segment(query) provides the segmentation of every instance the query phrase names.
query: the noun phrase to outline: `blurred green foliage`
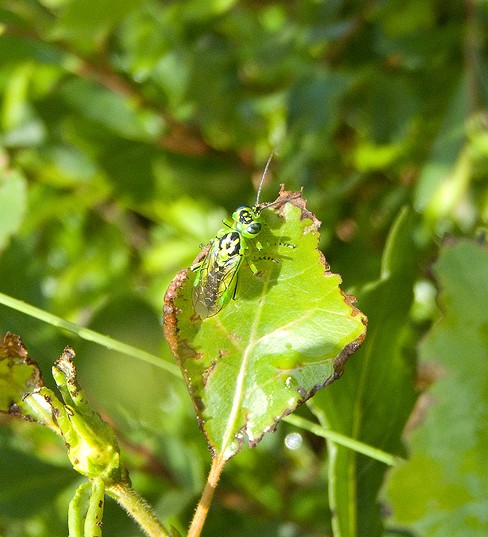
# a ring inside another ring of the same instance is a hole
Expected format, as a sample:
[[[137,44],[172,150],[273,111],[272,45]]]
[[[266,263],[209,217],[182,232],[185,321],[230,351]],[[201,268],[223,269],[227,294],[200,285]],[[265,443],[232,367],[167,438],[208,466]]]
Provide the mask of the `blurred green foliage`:
[[[385,478],[385,467],[356,455],[334,452],[334,447],[283,423],[254,450],[246,450],[227,465],[204,535],[386,536],[388,531],[436,535],[432,520],[451,535],[470,537],[485,523],[478,508],[484,489],[481,445],[458,444],[459,452],[470,449],[473,456],[450,475],[451,504],[438,499],[424,476],[440,475],[450,460],[440,430],[448,426],[454,437],[481,419],[476,413],[460,415],[455,401],[469,390],[471,369],[457,369],[465,359],[430,351],[435,342],[432,335],[422,349],[434,361],[431,377],[414,377],[417,343],[442,314],[435,308],[436,281],[430,269],[444,237],[471,237],[488,224],[488,6],[485,0],[306,1],[4,0],[0,5],[0,291],[70,320],[172,360],[159,328],[164,291],[177,270],[190,265],[197,253],[221,226],[221,220],[242,203],[253,203],[255,186],[272,147],[278,154],[262,200],[275,199],[280,181],[291,191],[303,186],[310,208],[323,221],[321,245],[333,272],[342,274],[344,289],[360,296],[359,307],[370,317],[369,335],[361,351],[351,358],[344,377],[314,401],[314,414],[343,432],[401,454],[400,434],[420,390],[408,431],[432,408],[428,450],[417,435],[411,445],[417,479],[408,479],[404,469],[381,497],[383,508],[379,509],[377,491]],[[20,334],[31,354],[41,364],[48,385],[48,370],[68,342],[76,351],[80,380],[102,414],[114,423],[135,488],[153,504],[159,516],[184,531],[209,468],[209,455],[196,423],[184,382],[154,367],[80,340],[0,305],[0,331]],[[78,482],[61,447],[49,431],[4,419],[0,428],[0,534],[2,537],[66,535],[66,510]],[[479,281],[471,278],[471,264],[477,259],[467,248],[457,253],[467,262],[457,272],[462,297],[450,304],[452,318],[466,318],[466,309],[479,319],[480,302],[473,301]],[[120,509],[108,502],[104,520],[104,534],[123,536],[141,535]],[[441,374],[453,400],[436,412],[436,398],[428,397],[430,384]],[[451,526],[449,509],[464,505],[472,524]],[[282,441],[290,431],[302,432],[303,442],[298,450],[287,449]],[[459,330],[456,350],[471,353],[471,332]],[[482,317],[479,361],[486,360],[486,317]],[[421,500],[415,507],[398,493]],[[463,286],[475,286],[474,294],[463,294]],[[349,505],[331,521],[331,511]],[[314,420],[307,407],[299,411]]]

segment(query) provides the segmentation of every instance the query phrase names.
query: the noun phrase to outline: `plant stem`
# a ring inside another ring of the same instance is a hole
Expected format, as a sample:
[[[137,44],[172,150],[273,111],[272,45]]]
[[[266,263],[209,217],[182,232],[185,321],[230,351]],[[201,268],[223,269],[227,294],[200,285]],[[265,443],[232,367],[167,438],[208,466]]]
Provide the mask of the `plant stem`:
[[[226,461],[223,457],[217,455],[213,460],[212,464],[203,493],[190,526],[187,537],[199,537],[203,528],[204,523],[211,505],[212,499],[224,465]]]
[[[134,519],[149,537],[169,537],[170,534],[158,519],[150,507],[141,496],[139,496],[126,482],[121,482],[107,488],[107,493],[117,501]]]

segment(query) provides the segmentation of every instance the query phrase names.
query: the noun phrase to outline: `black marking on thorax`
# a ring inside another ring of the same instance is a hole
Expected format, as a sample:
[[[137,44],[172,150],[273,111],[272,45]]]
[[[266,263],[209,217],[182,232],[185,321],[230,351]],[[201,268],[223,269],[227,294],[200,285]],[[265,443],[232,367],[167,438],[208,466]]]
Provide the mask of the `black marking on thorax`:
[[[226,256],[230,258],[241,254],[241,238],[239,232],[233,231],[222,236],[219,241],[219,253],[221,257]]]

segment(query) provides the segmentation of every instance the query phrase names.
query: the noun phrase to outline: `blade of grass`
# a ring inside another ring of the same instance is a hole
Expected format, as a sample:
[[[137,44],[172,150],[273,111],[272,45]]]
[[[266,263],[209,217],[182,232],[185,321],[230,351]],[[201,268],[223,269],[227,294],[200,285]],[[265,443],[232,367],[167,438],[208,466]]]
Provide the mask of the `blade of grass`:
[[[391,466],[395,466],[401,458],[388,453],[384,451],[333,431],[296,415],[290,414],[284,418],[284,421],[313,433],[314,434],[363,454]]]
[[[81,338],[98,344],[110,349],[138,359],[165,370],[181,379],[180,370],[176,364],[166,362],[157,356],[94,331],[58,317],[43,310],[7,295],[0,293],[0,303],[6,306],[59,328],[66,330],[77,335]]]

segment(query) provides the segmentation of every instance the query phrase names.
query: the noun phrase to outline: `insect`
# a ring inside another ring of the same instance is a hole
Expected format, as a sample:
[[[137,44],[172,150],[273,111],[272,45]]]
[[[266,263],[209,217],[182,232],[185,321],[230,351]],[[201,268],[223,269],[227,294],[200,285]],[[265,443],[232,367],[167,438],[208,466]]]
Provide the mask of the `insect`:
[[[232,219],[223,220],[225,227],[219,230],[215,238],[211,240],[208,251],[202,261],[191,266],[191,270],[197,273],[193,288],[193,306],[196,313],[203,319],[216,315],[235,295],[239,270],[245,257],[253,274],[258,274],[258,269],[248,255],[251,241],[257,250],[262,250],[261,242],[255,240],[261,231],[260,213],[264,209],[271,206],[276,202],[259,205],[259,197],[264,180],[274,152],[270,156],[265,167],[257,193],[256,203],[254,207],[242,206],[236,209],[232,215]]]

